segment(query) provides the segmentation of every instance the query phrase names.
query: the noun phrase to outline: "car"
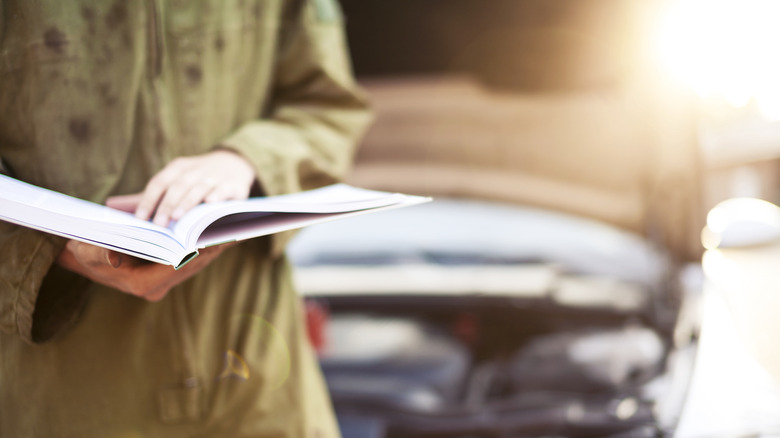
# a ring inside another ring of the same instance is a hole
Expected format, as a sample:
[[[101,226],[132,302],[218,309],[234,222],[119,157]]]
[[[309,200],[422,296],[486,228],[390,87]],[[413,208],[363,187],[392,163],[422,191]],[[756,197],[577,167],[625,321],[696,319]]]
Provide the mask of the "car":
[[[590,436],[656,436],[673,432],[686,393],[675,389],[690,372],[695,350],[695,321],[684,321],[678,300],[682,295],[667,256],[636,235],[599,222],[538,208],[464,199],[437,199],[433,203],[315,226],[300,232],[287,251],[296,265],[296,284],[320,316],[319,357],[345,437]]]
[[[633,61],[639,51],[633,34],[643,2],[597,1],[342,0],[356,74],[376,109],[376,122],[364,138],[347,182],[358,186],[434,197],[432,203],[310,227],[298,233],[289,248],[296,282],[307,304],[312,336],[344,437],[652,437],[673,435],[683,409],[698,344],[701,287],[689,279],[700,272],[702,215],[701,163],[693,101]]]

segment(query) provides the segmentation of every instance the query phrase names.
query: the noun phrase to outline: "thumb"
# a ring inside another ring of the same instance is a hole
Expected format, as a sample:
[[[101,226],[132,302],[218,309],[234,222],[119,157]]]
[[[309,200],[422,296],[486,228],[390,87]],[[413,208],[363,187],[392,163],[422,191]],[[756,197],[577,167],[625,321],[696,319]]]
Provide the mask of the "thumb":
[[[138,193],[136,194],[124,195],[109,197],[106,201],[106,206],[115,209],[123,211],[134,214],[142,198],[143,193]]]
[[[115,268],[119,268],[122,264],[124,260],[124,255],[115,251],[106,250],[106,260],[111,267]]]
[[[117,268],[121,266],[124,258],[123,254],[100,247],[73,240],[67,243],[68,248],[82,264],[95,267],[106,266]]]

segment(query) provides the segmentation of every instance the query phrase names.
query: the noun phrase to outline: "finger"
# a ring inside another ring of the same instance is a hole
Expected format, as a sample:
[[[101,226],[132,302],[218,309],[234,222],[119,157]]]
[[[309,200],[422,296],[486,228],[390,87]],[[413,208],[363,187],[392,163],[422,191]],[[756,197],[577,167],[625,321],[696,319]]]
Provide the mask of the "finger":
[[[125,256],[122,254],[114,251],[108,250],[106,253],[106,260],[109,266],[116,268],[120,267],[124,261]]]
[[[106,206],[118,210],[124,211],[130,213],[135,213],[143,195],[142,193],[136,193],[138,194],[125,195],[109,197],[106,201]]]
[[[106,262],[106,250],[103,248],[83,243],[79,241],[71,240],[66,245],[71,252],[81,264],[93,267],[107,263]]]
[[[174,220],[179,220],[190,210],[204,201],[217,186],[216,181],[212,178],[207,178],[190,188],[189,192],[179,200],[178,204],[174,208],[171,217]]]
[[[167,190],[161,198],[156,208],[152,221],[156,224],[164,227],[167,226],[170,221],[171,216],[175,207],[184,196],[188,188],[183,183],[178,183],[167,188]]]
[[[190,278],[205,267],[225,249],[232,245],[226,244],[202,249],[199,256],[179,270],[175,270],[170,266],[152,263],[142,265],[136,264],[123,269],[130,269],[133,273],[128,277],[128,281],[122,284],[121,290],[151,302],[159,301],[163,298],[177,285]],[[132,256],[127,259],[133,260]]]
[[[150,219],[161,199],[168,189],[167,183],[151,181],[147,185],[143,193],[142,197],[137,206],[135,212],[136,217],[145,220]]]
[[[110,266],[117,269],[122,263],[124,258],[123,254],[93,245],[73,240],[66,244],[69,251],[71,251],[79,262],[85,265],[97,268]]]
[[[199,256],[185,266],[178,270],[175,270],[170,266],[153,263],[149,265],[137,267],[135,271],[136,275],[128,290],[130,294],[137,296],[151,302],[155,302],[161,300],[177,285],[193,276],[207,265],[222,252],[223,248],[216,246],[200,250]]]
[[[220,185],[214,188],[205,198],[205,202],[216,202],[228,200],[240,200],[247,199],[250,191],[249,187],[237,187],[239,186],[224,184],[226,185]]]
[[[161,202],[168,191],[175,182],[179,180],[182,173],[189,165],[189,161],[183,158],[178,158],[169,163],[166,167],[151,179],[144,190],[142,197],[136,209],[136,216],[144,220],[148,220]]]
[[[175,279],[177,272],[170,266],[153,263],[148,264],[138,264],[133,267],[133,274],[123,289],[127,293],[149,301],[158,301],[164,297],[172,287],[176,284]]]
[[[191,182],[191,177],[186,180],[181,180],[171,185],[165,193],[157,206],[157,211],[154,212],[154,217],[152,220],[154,223],[163,227],[167,226],[173,216],[173,213],[187,195],[194,187],[195,183]]]

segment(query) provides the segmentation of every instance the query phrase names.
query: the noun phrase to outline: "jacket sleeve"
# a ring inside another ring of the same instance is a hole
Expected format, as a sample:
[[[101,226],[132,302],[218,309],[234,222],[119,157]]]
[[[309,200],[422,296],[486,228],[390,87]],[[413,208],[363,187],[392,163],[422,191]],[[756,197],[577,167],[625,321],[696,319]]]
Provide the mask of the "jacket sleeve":
[[[370,121],[367,100],[352,76],[341,16],[335,0],[308,0],[304,2],[289,2],[293,5],[287,12],[281,29],[272,101],[267,116],[244,125],[218,145],[239,152],[254,165],[262,191],[266,196],[289,193],[333,183],[344,177],[352,162],[355,146]],[[279,250],[279,239],[275,240],[274,249]]]
[[[44,342],[67,326],[74,322],[86,299],[86,292],[83,284],[78,287],[67,287],[64,283],[81,282],[81,278],[62,269],[53,264],[57,256],[63,248],[66,240],[62,238],[4,222],[0,222],[0,269],[0,330],[18,335],[27,342],[32,343]]]
[[[67,239],[9,223],[0,220],[0,294],[0,331],[17,335],[29,343],[40,343],[49,340],[75,322],[87,299],[89,281],[56,265],[55,260],[66,244]],[[0,173],[6,174],[10,173],[0,158]]]

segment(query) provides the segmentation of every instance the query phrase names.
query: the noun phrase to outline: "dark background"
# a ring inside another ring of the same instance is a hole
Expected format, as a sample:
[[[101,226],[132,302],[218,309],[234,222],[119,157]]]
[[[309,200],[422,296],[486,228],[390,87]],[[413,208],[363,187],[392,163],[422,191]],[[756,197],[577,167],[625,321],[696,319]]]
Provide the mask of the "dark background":
[[[496,87],[540,91],[608,85],[619,79],[629,69],[637,50],[634,2],[626,0],[340,0],[344,11],[356,75],[360,77],[411,75],[450,73],[475,75],[485,83]]]

